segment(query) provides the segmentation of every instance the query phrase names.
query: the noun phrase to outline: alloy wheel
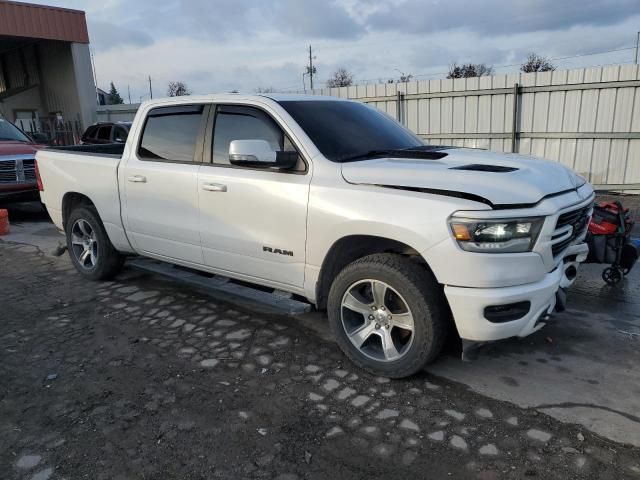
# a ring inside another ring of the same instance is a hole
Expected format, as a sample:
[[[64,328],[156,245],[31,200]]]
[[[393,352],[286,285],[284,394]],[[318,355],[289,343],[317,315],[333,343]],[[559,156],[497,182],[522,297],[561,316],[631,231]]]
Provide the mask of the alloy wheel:
[[[76,259],[82,268],[91,269],[96,266],[98,258],[98,244],[95,232],[89,223],[83,219],[77,219],[73,225],[71,231],[71,244],[73,253]]]
[[[373,279],[366,279],[354,283],[346,290],[341,303],[341,315],[342,325],[347,336],[351,342],[361,353],[370,358],[382,362],[389,362],[398,360],[407,354],[413,342],[415,326],[413,315],[407,303],[401,295],[387,283]]]

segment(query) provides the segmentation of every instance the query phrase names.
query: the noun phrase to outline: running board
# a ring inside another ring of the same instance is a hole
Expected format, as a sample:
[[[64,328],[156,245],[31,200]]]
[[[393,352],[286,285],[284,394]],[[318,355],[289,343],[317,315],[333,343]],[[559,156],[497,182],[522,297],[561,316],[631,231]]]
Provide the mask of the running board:
[[[240,303],[247,308],[265,313],[282,314],[292,316],[304,314],[311,311],[311,304],[297,300],[279,290],[268,292],[237,283],[227,277],[216,275],[209,277],[194,270],[176,266],[168,263],[142,258],[136,258],[128,261],[127,265],[139,270],[149,273],[162,275],[182,283],[203,289],[206,293],[218,299],[235,303]]]

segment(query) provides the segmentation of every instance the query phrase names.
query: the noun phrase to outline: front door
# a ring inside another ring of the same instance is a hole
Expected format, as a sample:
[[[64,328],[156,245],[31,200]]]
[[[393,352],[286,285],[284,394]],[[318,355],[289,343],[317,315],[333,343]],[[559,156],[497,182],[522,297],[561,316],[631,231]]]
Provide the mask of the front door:
[[[137,138],[132,139],[138,146],[130,152],[126,163],[119,175],[120,186],[124,188],[123,217],[131,241],[139,252],[202,265],[202,251],[200,243],[198,197],[198,176],[202,155],[202,141],[208,107],[201,105],[185,105],[153,108],[148,114],[143,130]]]
[[[232,140],[267,140],[275,150],[295,150],[288,137],[268,113],[255,107],[218,105],[213,136],[212,163],[202,163],[198,181],[198,190],[200,209],[200,233],[205,264],[221,272],[227,272],[233,276],[268,284],[302,288],[304,281],[307,206],[311,176],[304,161],[300,158],[297,167],[287,171],[272,169],[258,169],[238,167],[229,164],[229,145]]]

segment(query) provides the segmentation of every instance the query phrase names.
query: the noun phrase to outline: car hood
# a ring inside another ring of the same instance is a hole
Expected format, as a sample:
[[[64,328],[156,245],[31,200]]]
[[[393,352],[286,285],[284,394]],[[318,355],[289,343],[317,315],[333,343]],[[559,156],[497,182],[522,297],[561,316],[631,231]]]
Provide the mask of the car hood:
[[[577,189],[586,182],[583,178],[559,163],[540,159],[535,157],[461,148],[442,149],[447,155],[440,159],[381,158],[347,163],[342,163],[342,175],[347,182],[355,184],[365,184],[424,191],[466,198],[488,204],[495,208],[500,208],[534,204],[548,196]]]
[[[0,161],[4,156],[25,155],[29,155],[31,154],[35,155],[35,152],[43,147],[39,145],[21,142],[11,141],[0,141]]]

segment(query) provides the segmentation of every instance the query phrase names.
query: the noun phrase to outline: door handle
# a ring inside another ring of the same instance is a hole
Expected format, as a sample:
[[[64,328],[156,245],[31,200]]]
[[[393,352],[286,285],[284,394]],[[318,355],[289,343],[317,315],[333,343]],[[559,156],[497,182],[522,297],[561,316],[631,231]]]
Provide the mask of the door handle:
[[[145,176],[139,175],[128,176],[128,181],[134,183],[146,183],[147,180]]]
[[[202,185],[202,189],[207,191],[216,192],[227,192],[227,186],[222,184],[212,183],[203,183]]]

